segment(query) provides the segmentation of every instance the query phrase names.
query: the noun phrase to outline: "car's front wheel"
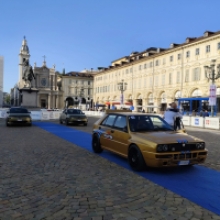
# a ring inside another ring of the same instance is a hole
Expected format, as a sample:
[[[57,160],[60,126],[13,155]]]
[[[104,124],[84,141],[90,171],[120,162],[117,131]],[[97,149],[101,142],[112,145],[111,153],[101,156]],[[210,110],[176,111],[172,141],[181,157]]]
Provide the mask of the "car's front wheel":
[[[67,119],[65,121],[66,126],[67,125],[69,125],[69,123]]]
[[[143,170],[146,166],[144,159],[141,152],[137,146],[135,145],[131,145],[128,153],[128,157],[129,163],[132,169],[138,171],[139,171]]]
[[[92,147],[94,152],[97,153],[101,153],[103,150],[101,147],[99,139],[99,137],[95,134],[94,136],[93,134],[92,141]]]

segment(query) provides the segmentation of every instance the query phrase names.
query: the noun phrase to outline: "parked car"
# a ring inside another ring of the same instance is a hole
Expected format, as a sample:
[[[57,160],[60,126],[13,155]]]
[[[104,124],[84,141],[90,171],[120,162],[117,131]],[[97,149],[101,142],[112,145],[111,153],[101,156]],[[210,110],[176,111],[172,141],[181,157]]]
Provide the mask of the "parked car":
[[[134,170],[143,170],[146,166],[153,167],[166,167],[197,164],[204,163],[207,157],[208,151],[206,148],[204,141],[193,136],[188,135],[184,129],[176,131],[161,117],[155,114],[126,112],[117,110],[107,110],[105,115],[96,122],[93,127],[92,142],[92,148],[95,153],[100,153],[104,150],[110,151],[123,157],[127,158],[130,165]]]
[[[79,109],[64,109],[60,116],[59,120],[61,124],[64,123],[67,125],[72,124],[84,124],[82,125],[87,126],[88,120],[87,116]]]
[[[31,126],[32,124],[32,119],[30,114],[31,114],[26,108],[18,107],[11,107],[7,113],[6,122],[6,126],[15,125],[26,125]]]

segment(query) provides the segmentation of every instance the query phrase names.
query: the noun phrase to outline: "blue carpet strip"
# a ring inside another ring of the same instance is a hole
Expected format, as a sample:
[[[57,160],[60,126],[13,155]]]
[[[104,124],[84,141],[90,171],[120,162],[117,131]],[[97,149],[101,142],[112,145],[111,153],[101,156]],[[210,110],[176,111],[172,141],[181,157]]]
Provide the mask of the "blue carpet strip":
[[[151,169],[142,172],[138,172],[138,176],[139,175],[189,200],[199,205],[204,208],[213,212],[218,215],[220,215],[220,172],[202,166],[196,165],[192,167],[181,166],[177,168],[167,169]],[[59,137],[77,145],[91,152],[92,152],[91,141],[92,139],[90,134],[65,126],[47,122],[34,122],[33,124]],[[128,161],[124,159],[106,151],[102,151],[104,152],[98,155],[109,160],[127,169],[132,171],[129,165],[128,166]]]

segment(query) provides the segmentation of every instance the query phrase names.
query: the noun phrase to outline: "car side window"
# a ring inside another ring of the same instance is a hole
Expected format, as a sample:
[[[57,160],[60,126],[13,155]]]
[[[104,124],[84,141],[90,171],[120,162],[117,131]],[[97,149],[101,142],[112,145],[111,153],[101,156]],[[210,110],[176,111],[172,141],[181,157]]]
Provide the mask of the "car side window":
[[[103,125],[111,127],[113,126],[116,116],[117,115],[109,115],[102,123],[101,125]]]
[[[123,130],[127,128],[126,117],[124,116],[118,116],[115,121],[114,126],[114,128],[121,130]]]

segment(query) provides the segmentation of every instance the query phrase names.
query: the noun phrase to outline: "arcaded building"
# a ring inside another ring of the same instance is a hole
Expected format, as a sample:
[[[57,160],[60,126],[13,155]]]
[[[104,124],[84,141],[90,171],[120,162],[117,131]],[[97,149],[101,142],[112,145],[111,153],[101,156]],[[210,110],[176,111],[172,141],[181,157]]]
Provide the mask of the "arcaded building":
[[[130,104],[134,106],[134,110],[138,111],[143,109],[147,112],[157,112],[164,111],[171,101],[177,101],[179,105],[185,112],[200,111],[204,109],[210,110],[209,103],[209,89],[211,82],[207,77],[204,67],[214,64],[216,69],[215,71],[216,77],[219,71],[217,67],[220,62],[220,31],[216,32],[205,31],[203,35],[199,37],[187,37],[184,43],[170,43],[169,48],[162,48],[152,47],[140,52],[134,52],[127,56],[114,60],[108,68],[99,68],[99,72],[94,77],[94,102],[99,105],[105,104],[109,109],[113,104],[117,107],[124,107],[129,108]],[[217,103],[214,109],[215,113],[220,111],[220,79],[215,79],[215,84],[217,87]],[[127,85],[123,94],[123,106],[121,100],[121,90],[118,84],[123,81]]]

